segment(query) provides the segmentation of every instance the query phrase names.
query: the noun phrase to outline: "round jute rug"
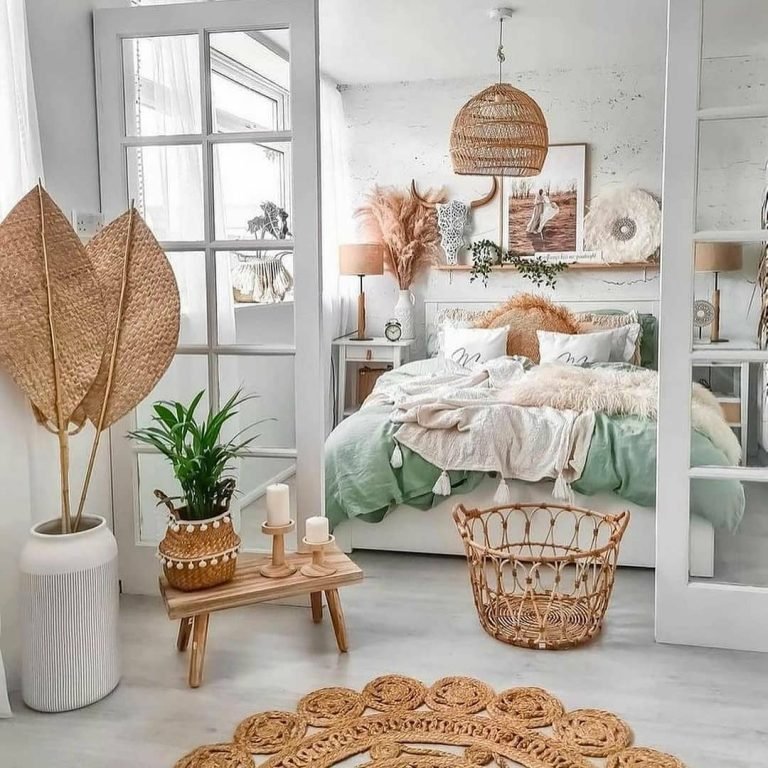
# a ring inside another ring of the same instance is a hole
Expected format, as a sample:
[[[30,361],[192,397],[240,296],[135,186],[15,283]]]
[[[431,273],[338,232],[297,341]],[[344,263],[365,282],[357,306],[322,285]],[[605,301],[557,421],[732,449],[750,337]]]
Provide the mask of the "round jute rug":
[[[681,760],[651,749],[632,747],[632,731],[625,722],[610,712],[592,709],[567,710],[559,700],[542,688],[516,687],[498,693],[481,681],[465,677],[445,677],[429,687],[414,679],[398,676],[383,676],[368,683],[361,692],[346,688],[323,688],[300,699],[295,712],[268,711],[252,715],[238,725],[230,742],[201,746],[178,761],[175,768],[327,768],[345,763],[366,768],[597,768],[684,768]]]

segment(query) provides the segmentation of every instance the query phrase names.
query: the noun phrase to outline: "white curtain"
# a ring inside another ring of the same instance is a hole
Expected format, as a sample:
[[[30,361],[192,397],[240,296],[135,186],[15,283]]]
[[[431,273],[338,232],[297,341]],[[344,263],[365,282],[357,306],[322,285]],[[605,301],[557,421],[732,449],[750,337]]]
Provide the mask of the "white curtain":
[[[27,34],[24,0],[0,0],[0,154],[2,168],[0,172],[0,219],[4,218],[17,200],[31,188],[42,175],[42,161]],[[28,430],[34,427],[25,399],[6,374],[0,372],[0,411],[3,415],[3,428],[0,432],[0,486],[4,489],[0,517],[0,615],[13,627],[18,626],[16,601],[18,593],[17,556],[29,526],[31,515],[29,469]],[[10,679],[15,680],[18,673],[19,641],[17,636],[0,636],[0,643],[10,663]],[[0,654],[0,717],[10,715],[4,664]]]
[[[351,308],[355,299],[355,287],[353,281],[339,277],[338,250],[339,244],[352,241],[354,230],[352,218],[347,148],[347,132],[341,95],[335,83],[323,77],[321,83],[321,166],[323,281],[324,339],[327,364],[326,373],[326,432],[333,427],[333,409],[335,392],[332,368],[332,340],[350,331]],[[344,375],[344,371],[335,371],[335,376]]]

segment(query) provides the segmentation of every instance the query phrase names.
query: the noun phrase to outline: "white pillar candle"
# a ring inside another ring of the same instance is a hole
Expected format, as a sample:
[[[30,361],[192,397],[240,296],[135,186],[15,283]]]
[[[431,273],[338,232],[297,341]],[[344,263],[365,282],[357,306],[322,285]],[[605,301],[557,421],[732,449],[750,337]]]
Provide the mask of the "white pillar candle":
[[[287,525],[290,521],[290,511],[289,486],[285,484],[274,484],[267,486],[266,490],[267,512],[267,524],[274,527]]]
[[[317,544],[321,544],[326,543],[329,539],[329,523],[327,518],[322,516],[316,516],[306,519],[306,539],[308,543]]]

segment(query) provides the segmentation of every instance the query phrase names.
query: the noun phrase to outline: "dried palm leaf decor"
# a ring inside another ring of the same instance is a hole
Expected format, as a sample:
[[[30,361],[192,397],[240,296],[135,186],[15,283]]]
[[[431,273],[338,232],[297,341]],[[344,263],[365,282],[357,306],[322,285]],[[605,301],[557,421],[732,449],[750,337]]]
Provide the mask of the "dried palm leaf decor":
[[[7,370],[30,401],[37,420],[58,437],[61,480],[61,532],[78,531],[101,433],[133,408],[149,393],[170,364],[177,343],[179,328],[179,296],[173,272],[161,247],[133,207],[103,230],[84,248],[68,221],[40,183],[16,204],[0,226],[0,365]],[[86,475],[73,520],[69,482],[69,437],[80,430],[87,419],[96,427]]]
[[[401,290],[408,290],[419,274],[437,261],[439,253],[440,234],[435,209],[428,204],[445,201],[445,190],[427,190],[421,199],[408,190],[376,185],[366,196],[365,203],[356,211],[356,215],[377,241],[383,243],[385,268],[393,274]]]
[[[549,140],[547,123],[539,106],[529,95],[507,83],[502,82],[502,66],[505,60],[503,48],[503,21],[513,13],[510,8],[498,8],[491,11],[491,18],[499,21],[499,41],[497,51],[499,70],[499,81],[472,97],[460,110],[454,120],[450,137],[450,153],[455,174],[525,177],[539,175],[547,155]]]

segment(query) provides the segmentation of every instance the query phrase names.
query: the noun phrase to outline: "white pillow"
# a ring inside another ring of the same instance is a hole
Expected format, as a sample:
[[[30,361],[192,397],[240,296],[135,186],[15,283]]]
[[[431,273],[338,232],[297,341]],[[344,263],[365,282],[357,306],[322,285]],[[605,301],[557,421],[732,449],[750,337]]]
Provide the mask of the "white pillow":
[[[631,362],[635,358],[638,339],[641,333],[641,325],[638,323],[632,323],[614,328],[606,331],[599,331],[600,333],[605,332],[612,334],[612,345],[610,359],[611,362]],[[590,331],[590,334],[595,332]]]
[[[610,361],[613,342],[613,330],[586,334],[567,334],[537,330],[541,363],[556,363],[576,365]]]
[[[488,329],[445,327],[443,330],[443,338],[442,353],[445,360],[452,360],[465,367],[470,367],[476,363],[481,363],[506,355],[506,348],[508,327]]]

